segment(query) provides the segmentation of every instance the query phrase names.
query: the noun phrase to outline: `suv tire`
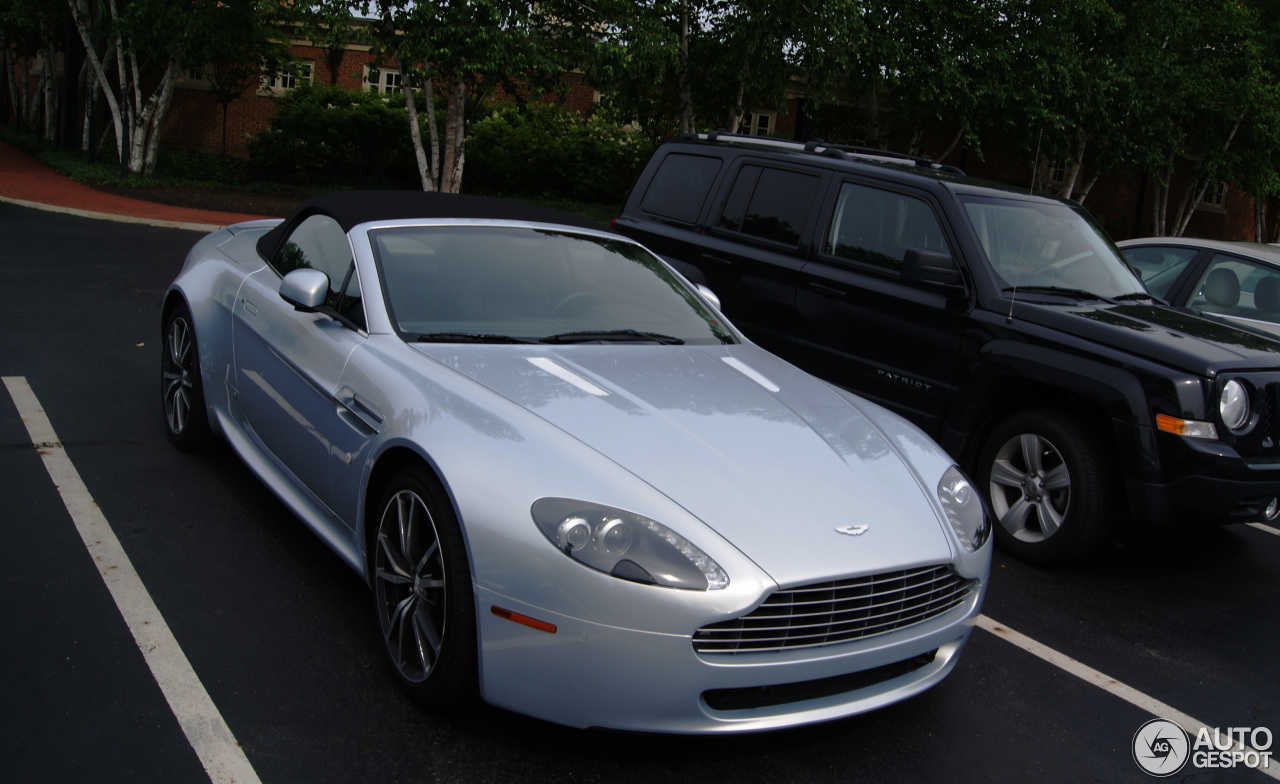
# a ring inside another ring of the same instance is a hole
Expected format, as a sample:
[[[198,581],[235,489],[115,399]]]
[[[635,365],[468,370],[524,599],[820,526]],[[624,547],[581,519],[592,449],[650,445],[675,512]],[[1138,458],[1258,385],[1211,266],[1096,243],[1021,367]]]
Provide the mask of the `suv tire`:
[[[1001,422],[986,440],[980,453],[977,476],[992,508],[997,542],[1003,549],[1027,561],[1047,565],[1075,560],[1094,552],[1108,536],[1117,495],[1108,451],[1094,430],[1076,416],[1064,412],[1044,410],[1019,413]]]

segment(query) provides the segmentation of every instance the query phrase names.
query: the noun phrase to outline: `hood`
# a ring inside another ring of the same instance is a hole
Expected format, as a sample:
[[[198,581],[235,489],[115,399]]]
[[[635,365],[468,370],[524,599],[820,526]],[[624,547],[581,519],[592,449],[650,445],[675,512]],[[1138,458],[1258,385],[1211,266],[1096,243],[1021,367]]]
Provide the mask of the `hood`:
[[[1101,303],[1076,303],[1070,306],[1058,307],[1023,301],[1015,305],[1013,319],[1037,324],[1132,354],[1149,358],[1192,374],[1211,377],[1228,370],[1267,369],[1280,368],[1280,340],[1255,331],[1242,329],[1227,322],[1200,316],[1189,311],[1155,304],[1133,303],[1115,304]]]
[[[753,346],[651,346],[647,345],[542,347],[439,344],[415,344],[414,348],[546,420],[678,503],[751,559],[781,585],[950,561],[951,547],[929,497],[939,477],[918,477],[903,455],[914,449],[936,456],[936,447],[921,433],[918,445],[891,440],[865,415],[823,383]],[[835,529],[857,525],[869,526],[864,534],[849,537]],[[606,487],[599,498],[582,499],[611,504]],[[696,532],[679,531],[698,545]]]

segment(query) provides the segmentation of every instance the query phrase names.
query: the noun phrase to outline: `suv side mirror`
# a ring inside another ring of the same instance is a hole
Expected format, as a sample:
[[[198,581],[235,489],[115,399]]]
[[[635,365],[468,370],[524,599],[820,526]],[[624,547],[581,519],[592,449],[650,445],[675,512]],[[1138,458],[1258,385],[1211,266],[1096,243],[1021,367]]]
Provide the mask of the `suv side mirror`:
[[[940,287],[952,296],[958,296],[966,291],[958,265],[952,256],[943,252],[914,248],[906,250],[903,262],[901,277],[905,282],[922,283]]]

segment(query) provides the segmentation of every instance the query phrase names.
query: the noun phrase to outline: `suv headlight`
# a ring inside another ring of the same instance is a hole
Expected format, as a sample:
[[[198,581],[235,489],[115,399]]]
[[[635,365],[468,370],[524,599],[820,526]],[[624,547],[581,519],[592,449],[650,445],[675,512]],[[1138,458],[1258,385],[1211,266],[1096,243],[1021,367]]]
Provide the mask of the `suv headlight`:
[[[534,521],[547,539],[564,554],[586,566],[619,578],[637,582],[694,590],[716,590],[725,588],[729,583],[728,575],[715,561],[686,539],[666,526],[638,515],[614,508],[588,502],[557,498],[545,498],[534,502],[531,511]]]
[[[1228,380],[1223,386],[1219,400],[1219,413],[1223,423],[1233,433],[1243,430],[1249,423],[1251,415],[1251,409],[1248,390],[1244,383],[1236,379]]]
[[[985,506],[977,490],[956,466],[951,466],[943,475],[937,489],[938,496],[948,520],[961,544],[970,552],[975,552],[984,544],[990,532],[990,525]]]

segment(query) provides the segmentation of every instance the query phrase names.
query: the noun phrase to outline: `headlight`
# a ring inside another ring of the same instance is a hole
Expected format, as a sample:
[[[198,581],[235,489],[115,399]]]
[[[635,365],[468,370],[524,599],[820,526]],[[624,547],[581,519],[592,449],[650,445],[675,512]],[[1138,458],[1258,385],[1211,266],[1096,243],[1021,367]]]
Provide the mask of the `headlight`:
[[[534,503],[531,510],[534,521],[548,540],[567,556],[589,567],[622,579],[638,582],[694,590],[716,590],[725,588],[729,583],[728,575],[715,561],[686,539],[664,525],[641,516],[613,508],[587,502],[548,497]]]
[[[1249,422],[1251,413],[1248,390],[1243,383],[1233,378],[1224,384],[1219,401],[1219,413],[1223,423],[1231,432],[1237,432],[1244,428]]]
[[[970,552],[974,552],[980,548],[986,540],[990,532],[990,527],[984,504],[975,488],[957,467],[952,466],[944,473],[937,489],[939,499],[951,526],[962,545]]]

